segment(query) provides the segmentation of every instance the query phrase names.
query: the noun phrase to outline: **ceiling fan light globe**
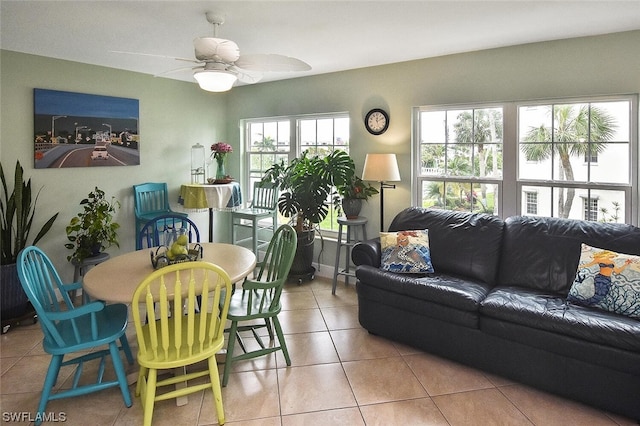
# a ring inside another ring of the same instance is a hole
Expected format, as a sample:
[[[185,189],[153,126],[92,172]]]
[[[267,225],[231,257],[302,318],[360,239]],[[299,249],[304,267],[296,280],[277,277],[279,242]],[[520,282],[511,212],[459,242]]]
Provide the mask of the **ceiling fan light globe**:
[[[237,76],[233,73],[223,70],[199,70],[194,72],[194,77],[202,90],[213,92],[224,92],[230,90],[237,79]]]

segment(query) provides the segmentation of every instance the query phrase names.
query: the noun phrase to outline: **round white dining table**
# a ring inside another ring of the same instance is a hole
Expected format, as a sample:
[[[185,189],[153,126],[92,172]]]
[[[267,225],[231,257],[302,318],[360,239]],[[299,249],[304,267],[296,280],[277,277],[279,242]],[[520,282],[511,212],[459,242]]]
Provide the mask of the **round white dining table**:
[[[83,288],[92,298],[110,302],[131,303],[136,288],[154,269],[151,263],[150,251],[156,249],[144,249],[112,257],[106,261],[90,269],[83,277]],[[232,284],[241,281],[253,271],[256,265],[256,255],[250,250],[239,246],[223,243],[199,243],[203,248],[203,256],[201,260],[213,263],[225,270],[230,277]]]

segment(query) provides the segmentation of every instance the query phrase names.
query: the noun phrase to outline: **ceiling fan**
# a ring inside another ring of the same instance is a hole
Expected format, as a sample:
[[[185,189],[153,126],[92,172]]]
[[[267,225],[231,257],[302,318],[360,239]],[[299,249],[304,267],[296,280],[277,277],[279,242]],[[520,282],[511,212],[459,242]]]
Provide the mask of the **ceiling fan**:
[[[215,92],[223,92],[231,89],[236,80],[249,84],[258,82],[262,77],[261,72],[299,72],[311,70],[311,66],[299,59],[277,54],[258,54],[240,55],[239,47],[235,42],[217,37],[217,28],[224,23],[224,15],[207,11],[206,16],[207,21],[213,25],[213,37],[199,37],[194,39],[195,60],[175,57],[172,59],[196,63],[198,66],[177,69],[158,74],[158,76],[191,69],[195,79],[203,90]],[[167,57],[161,55],[141,54],[147,56],[156,56]],[[115,53],[138,53],[119,51]]]

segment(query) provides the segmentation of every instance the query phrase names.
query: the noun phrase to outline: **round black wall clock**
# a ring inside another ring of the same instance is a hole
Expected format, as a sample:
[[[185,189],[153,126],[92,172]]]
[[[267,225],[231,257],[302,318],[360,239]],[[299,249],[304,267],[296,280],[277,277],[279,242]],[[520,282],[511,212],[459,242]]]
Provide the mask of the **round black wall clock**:
[[[389,117],[388,113],[381,109],[376,108],[371,110],[366,114],[364,122],[366,128],[368,132],[374,135],[379,135],[385,132],[389,125]]]

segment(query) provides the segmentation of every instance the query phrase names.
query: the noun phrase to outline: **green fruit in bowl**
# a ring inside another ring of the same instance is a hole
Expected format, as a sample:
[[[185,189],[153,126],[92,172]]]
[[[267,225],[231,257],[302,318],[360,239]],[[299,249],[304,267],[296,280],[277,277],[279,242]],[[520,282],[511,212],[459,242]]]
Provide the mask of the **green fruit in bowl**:
[[[187,246],[188,244],[188,239],[187,235],[181,234],[177,239],[175,243],[176,243],[182,246]]]
[[[187,246],[179,243],[180,242],[176,241],[172,245],[169,251],[169,252],[175,257],[188,254]]]

